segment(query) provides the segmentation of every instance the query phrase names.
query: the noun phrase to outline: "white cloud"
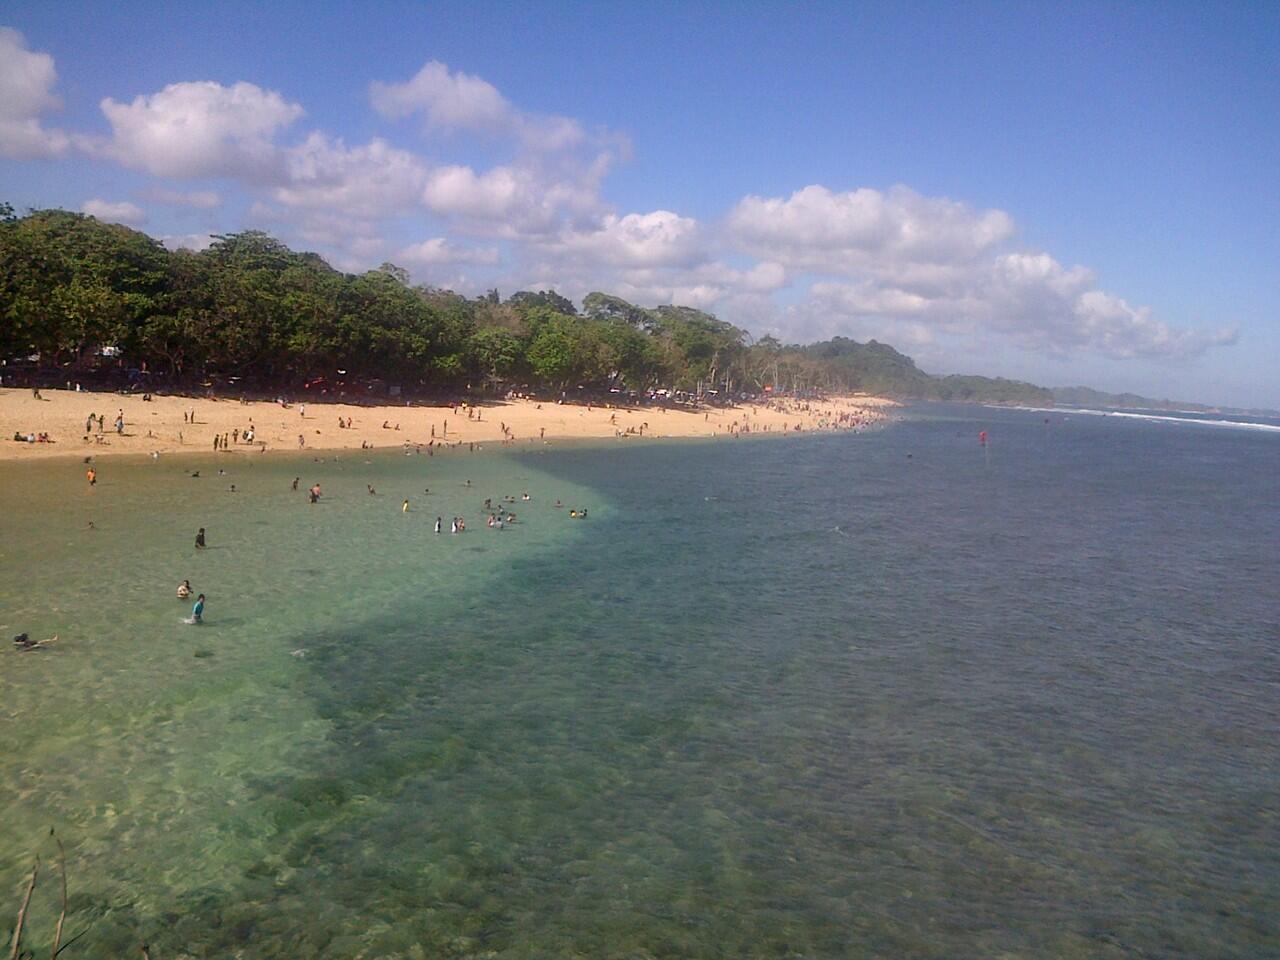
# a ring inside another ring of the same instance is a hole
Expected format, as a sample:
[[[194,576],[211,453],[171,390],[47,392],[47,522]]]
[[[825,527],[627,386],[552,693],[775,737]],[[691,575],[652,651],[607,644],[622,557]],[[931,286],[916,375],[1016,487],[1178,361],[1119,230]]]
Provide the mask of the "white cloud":
[[[665,210],[659,210],[648,213],[634,213],[621,217],[608,213],[594,228],[564,231],[552,244],[553,249],[581,255],[589,261],[624,267],[688,266],[705,259],[706,255],[697,221]]]
[[[57,78],[54,60],[49,54],[29,50],[23,35],[12,28],[0,27],[0,155],[17,159],[32,159],[56,156],[68,149],[69,137],[61,131],[41,126],[40,114],[61,107],[61,101],[53,91]]]
[[[370,87],[371,101],[375,109],[385,117],[397,119],[421,113],[429,130],[457,130],[490,135],[514,137],[527,147],[547,151],[565,150],[579,145],[588,138],[579,121],[559,116],[546,116],[519,111],[495,87],[480,77],[449,69],[447,65],[437,61],[429,61],[409,80],[401,84],[374,82]]]
[[[127,201],[113,202],[95,198],[85,201],[81,208],[82,212],[105,222],[113,222],[131,225],[143,224],[148,219],[145,213],[139,206]]]
[[[127,166],[146,170],[156,175],[176,178],[227,177],[256,182],[278,181],[285,173],[284,159],[274,142],[276,133],[303,115],[303,108],[278,94],[243,81],[227,87],[212,81],[174,83],[154,94],[137,97],[127,105],[106,97],[100,106],[112,128],[112,138],[105,143],[85,142],[90,151],[105,153]]]
[[[412,265],[429,266],[452,264],[477,264],[492,265],[498,263],[500,258],[499,251],[492,247],[478,248],[458,245],[443,237],[435,237],[404,248],[396,254],[396,260]]]
[[[333,139],[314,131],[303,143],[287,150],[287,183],[273,190],[274,200],[287,206],[317,208],[367,218],[376,218],[402,213],[416,205],[426,176],[426,167],[414,154],[393,147],[383,139],[375,138],[363,146],[348,148],[341,139]]]
[[[208,248],[216,240],[213,235],[202,233],[180,235],[163,235],[157,238],[164,246],[171,250],[185,249],[194,252],[199,252]]]
[[[780,264],[770,261],[762,261],[747,269],[735,268],[721,261],[711,261],[697,267],[694,273],[700,280],[724,285],[728,290],[746,294],[770,293],[779,289],[788,283],[787,270]]]
[[[1181,331],[1155,319],[1149,311],[1096,288],[1094,273],[1083,267],[1065,268],[1047,253],[1003,250],[1015,232],[1012,217],[1000,210],[979,211],[951,199],[926,197],[902,185],[885,192],[867,188],[840,193],[812,184],[785,198],[744,197],[727,216],[726,234],[736,246],[790,268],[816,274],[807,302],[798,303],[787,316],[809,331],[841,319],[855,329],[886,328],[908,342],[925,343],[937,332],[979,341],[990,334],[1048,354],[1086,352],[1119,357],[1178,357],[1198,354],[1214,345],[1233,342],[1234,331]]]
[[[944,264],[968,261],[1009,238],[1013,232],[1013,220],[1000,210],[976,211],[964,204],[944,198],[927,198],[902,185],[885,192],[864,188],[838,194],[820,185],[809,185],[786,198],[744,197],[729,214],[727,225],[730,237],[742,248],[790,266],[840,274],[890,267],[902,262]]]
[[[156,202],[177,206],[187,206],[203,210],[209,210],[221,205],[221,196],[215,191],[203,190],[187,192],[176,191],[160,187],[153,187],[146,191],[146,197]]]
[[[962,286],[945,295],[927,296],[870,278],[857,281],[819,280],[810,289],[814,311],[855,321],[864,328],[868,319],[882,321],[920,343],[926,330],[974,338],[995,334],[1017,345],[1051,354],[1073,354],[1083,351],[1111,357],[1175,358],[1198,355],[1213,346],[1234,343],[1237,334],[1231,329],[1213,331],[1179,330],[1155,319],[1148,307],[1133,307],[1122,299],[1095,288],[1093,273],[1082,267],[1065,268],[1047,254],[1010,253],[973,265]]]
[[[594,183],[562,179],[544,179],[541,171],[525,166],[499,166],[478,174],[471,167],[454,165],[439,168],[428,174],[421,199],[431,212],[454,219],[464,232],[510,238],[529,237],[548,238],[559,231],[565,221],[576,222],[598,214],[602,206]]]
[[[835,311],[846,316],[892,316],[897,317],[923,314],[930,308],[931,301],[918,295],[892,288],[880,287],[872,283],[853,283],[817,282],[811,288],[812,295]]]
[[[502,219],[508,217],[522,200],[520,179],[511,167],[497,167],[479,176],[470,166],[444,166],[429,175],[423,194],[423,202],[433,211],[441,214],[483,219]]]
[[[460,72],[452,73],[444,63],[429,60],[410,80],[401,84],[375,82],[370,85],[371,100],[375,109],[384,116],[395,119],[422,112],[428,126],[445,129],[459,129],[486,132],[498,132],[509,124],[515,111],[503,95],[491,84],[479,77]]]

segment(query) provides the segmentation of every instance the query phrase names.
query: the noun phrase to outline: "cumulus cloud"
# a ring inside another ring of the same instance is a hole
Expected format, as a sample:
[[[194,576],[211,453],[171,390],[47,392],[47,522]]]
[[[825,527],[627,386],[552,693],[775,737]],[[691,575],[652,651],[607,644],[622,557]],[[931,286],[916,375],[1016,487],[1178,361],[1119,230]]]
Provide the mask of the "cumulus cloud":
[[[492,247],[481,248],[458,245],[443,237],[435,237],[404,248],[397,253],[396,260],[410,265],[429,266],[452,264],[480,264],[489,265],[498,264],[500,257],[499,251]]]
[[[85,201],[81,208],[82,212],[103,221],[120,223],[130,225],[143,224],[147,218],[145,212],[139,207],[131,202],[123,201],[114,202],[95,198]]]
[[[545,237],[558,231],[565,222],[585,218],[597,213],[602,207],[594,181],[545,180],[538,170],[524,166],[498,166],[479,174],[469,166],[453,165],[434,169],[427,177],[422,193],[422,202],[431,212],[457,220],[465,232],[511,238],[530,236]]]
[[[504,97],[496,87],[480,77],[449,69],[447,65],[437,61],[429,61],[411,78],[402,84],[375,82],[370,86],[371,101],[376,111],[393,120],[421,113],[428,130],[456,130],[489,135],[514,137],[527,147],[543,150],[565,150],[576,146],[586,141],[586,133],[578,121],[566,117],[541,115],[520,111]]]
[[[147,198],[160,203],[177,206],[187,206],[203,210],[210,210],[220,205],[221,197],[216,191],[202,190],[186,192],[172,190],[161,187],[152,187],[145,192]]]
[[[810,185],[785,198],[744,197],[726,218],[730,237],[742,248],[793,267],[842,273],[894,266],[901,263],[944,264],[968,261],[1010,237],[1013,232],[1013,219],[1000,210],[976,211],[964,204],[944,198],[927,198],[902,185],[883,193],[868,187],[838,194],[820,185]]]
[[[1093,273],[1082,267],[1065,268],[1046,253],[1008,253],[974,265],[963,285],[945,295],[927,296],[870,278],[856,281],[824,280],[811,286],[812,303],[820,312],[865,323],[871,318],[897,324],[916,342],[926,339],[926,330],[965,336],[999,335],[1019,345],[1051,354],[1070,354],[1084,351],[1115,357],[1177,358],[1198,355],[1213,346],[1234,343],[1237,333],[1229,328],[1216,331],[1179,330],[1154,318],[1149,308],[1132,306],[1123,299],[1096,288]]]
[[[281,180],[285,172],[284,158],[274,141],[276,134],[303,115],[303,108],[278,94],[244,81],[228,86],[209,81],[175,83],[154,94],[137,96],[127,105],[106,97],[100,105],[113,131],[107,142],[86,141],[84,146],[129,166],[170,178],[227,177],[262,183]]]
[[[587,228],[565,230],[551,245],[560,252],[579,254],[589,261],[624,267],[686,266],[705,260],[706,253],[697,221],[665,210],[658,210],[648,213],[633,213],[620,217],[613,214],[605,215],[599,223]]]
[[[726,236],[740,249],[814,275],[808,298],[786,314],[807,330],[842,318],[856,329],[887,328],[908,342],[926,343],[936,332],[979,339],[992,334],[1043,352],[1064,354],[1084,351],[1118,357],[1177,357],[1194,355],[1234,339],[1234,331],[1180,331],[1153,317],[1151,311],[1096,288],[1096,278],[1086,267],[1064,267],[1046,252],[1008,250],[1015,231],[1013,219],[1001,210],[978,210],[949,198],[927,197],[901,185],[884,192],[868,188],[839,193],[814,184],[785,197],[746,196],[726,217]]]
[[[287,182],[273,191],[274,200],[287,206],[324,209],[366,218],[376,218],[402,212],[416,204],[426,176],[426,167],[414,154],[393,147],[383,139],[375,138],[365,145],[349,148],[342,141],[314,131],[303,143],[287,150]]]
[[[23,35],[12,28],[0,27],[0,156],[18,159],[34,159],[56,156],[66,151],[70,141],[63,131],[43,128],[40,115],[61,106],[60,98],[53,92],[57,77],[54,61],[49,54],[29,50]]]

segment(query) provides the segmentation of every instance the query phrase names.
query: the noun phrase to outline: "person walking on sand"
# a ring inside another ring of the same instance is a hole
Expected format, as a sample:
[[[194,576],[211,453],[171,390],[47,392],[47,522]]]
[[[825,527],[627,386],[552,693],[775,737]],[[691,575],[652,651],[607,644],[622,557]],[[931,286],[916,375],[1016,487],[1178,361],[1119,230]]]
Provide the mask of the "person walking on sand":
[[[206,546],[206,539],[205,528],[199,528],[199,529],[195,539],[195,547],[198,549],[204,549]]]

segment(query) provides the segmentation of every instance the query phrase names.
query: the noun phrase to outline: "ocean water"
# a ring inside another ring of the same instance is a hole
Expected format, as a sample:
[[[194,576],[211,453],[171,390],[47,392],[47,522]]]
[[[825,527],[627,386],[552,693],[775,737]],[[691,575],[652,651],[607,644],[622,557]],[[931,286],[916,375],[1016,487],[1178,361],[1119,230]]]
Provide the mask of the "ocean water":
[[[104,461],[91,491],[79,463],[0,466],[0,631],[61,638],[45,651],[0,651],[0,895],[16,914],[34,853],[46,863],[28,919],[28,944],[46,951],[58,910],[50,827],[67,845],[69,958],[135,955],[144,941],[158,958],[559,957],[1266,958],[1280,955],[1280,437],[1264,432],[1036,412],[928,405],[875,434],[540,448],[470,455]],[[511,529],[485,529],[481,500],[529,492]],[[184,576],[209,596],[205,626],[187,627],[173,588]],[[432,534],[432,522],[466,515],[465,535]],[[322,482],[320,505],[289,488]],[[207,527],[210,550],[193,550],[196,527]]]

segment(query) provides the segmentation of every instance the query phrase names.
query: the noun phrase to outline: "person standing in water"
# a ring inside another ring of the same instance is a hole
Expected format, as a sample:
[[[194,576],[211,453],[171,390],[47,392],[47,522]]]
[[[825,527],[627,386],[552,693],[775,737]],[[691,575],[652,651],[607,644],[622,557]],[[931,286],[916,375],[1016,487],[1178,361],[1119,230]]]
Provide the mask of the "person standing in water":
[[[206,547],[206,543],[205,528],[199,528],[198,532],[195,539],[195,547],[198,549],[202,549]]]
[[[96,485],[97,473],[95,468],[91,467],[86,471],[86,477],[90,486]]]
[[[440,534],[442,530],[442,517],[438,516],[435,522],[434,531],[436,534]]]
[[[196,624],[201,624],[205,603],[205,596],[202,592],[198,596],[192,610],[191,621]]]
[[[402,512],[406,513],[409,512],[409,499],[404,499],[402,507]]]

